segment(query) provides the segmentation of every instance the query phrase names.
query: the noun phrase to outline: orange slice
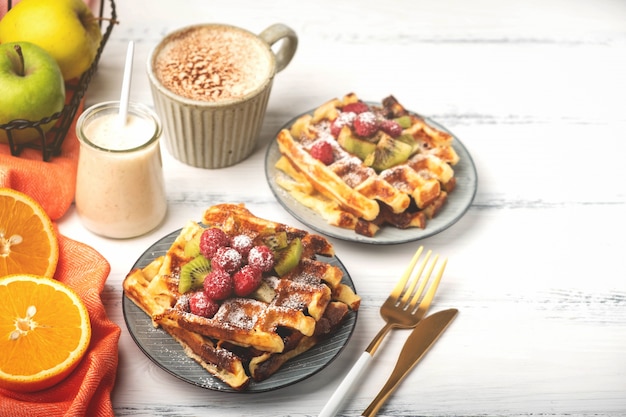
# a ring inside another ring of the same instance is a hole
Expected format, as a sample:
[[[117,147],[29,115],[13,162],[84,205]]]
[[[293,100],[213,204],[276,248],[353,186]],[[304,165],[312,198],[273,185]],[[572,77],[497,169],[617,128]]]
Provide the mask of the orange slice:
[[[0,278],[0,325],[0,386],[19,392],[32,392],[51,387],[66,378],[79,363],[88,348],[91,337],[90,321],[87,309],[77,294],[67,286],[58,281],[49,278],[20,274]]]
[[[40,276],[53,277],[57,266],[59,253],[57,237],[49,216],[37,202],[25,194],[9,188],[0,188],[0,277],[11,274],[31,274]]]

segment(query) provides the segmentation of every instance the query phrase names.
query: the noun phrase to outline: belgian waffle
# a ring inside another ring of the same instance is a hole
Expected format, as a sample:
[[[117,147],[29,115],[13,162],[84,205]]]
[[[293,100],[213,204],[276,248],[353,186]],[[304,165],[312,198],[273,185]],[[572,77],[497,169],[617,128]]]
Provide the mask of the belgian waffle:
[[[365,236],[374,236],[382,225],[389,225],[399,228],[417,227],[425,229],[427,220],[435,216],[445,204],[448,195],[454,188],[456,183],[453,167],[460,159],[452,146],[453,137],[448,133],[428,124],[422,117],[409,112],[392,96],[385,98],[380,107],[370,105],[369,109],[380,119],[391,120],[403,117],[411,123],[402,129],[402,136],[410,139],[414,150],[408,159],[395,165],[376,170],[363,159],[343,147],[332,132],[332,123],[348,114],[341,109],[352,103],[361,102],[355,94],[348,94],[342,100],[334,99],[320,106],[311,114],[303,115],[294,122],[290,128],[281,130],[276,139],[281,155],[275,167],[282,172],[276,179],[276,183],[290,193],[296,200],[320,214],[329,224],[353,230]],[[310,151],[320,142],[330,143],[332,147],[332,162],[327,164],[316,158]]]
[[[288,360],[311,348],[337,329],[350,309],[357,310],[361,300],[349,287],[341,283],[342,274],[340,268],[315,260],[316,254],[333,255],[333,248],[326,239],[294,228],[255,217],[241,205],[224,204],[212,207],[205,211],[202,226],[195,222],[189,222],[181,231],[165,255],[156,259],[143,269],[131,271],[124,281],[125,294],[152,318],[154,326],[163,328],[185,348],[185,352],[211,373],[235,389],[244,390],[251,379],[259,381],[271,376]],[[262,280],[275,292],[271,301],[240,297],[232,297],[222,302],[215,316],[207,318],[191,314],[188,304],[188,295],[178,293],[178,281],[181,268],[189,260],[184,253],[184,245],[207,226],[218,227],[231,234],[245,233],[256,239],[263,239],[266,234],[284,230],[288,236],[301,238],[303,243],[303,255],[298,265],[280,278],[272,274],[266,274]]]

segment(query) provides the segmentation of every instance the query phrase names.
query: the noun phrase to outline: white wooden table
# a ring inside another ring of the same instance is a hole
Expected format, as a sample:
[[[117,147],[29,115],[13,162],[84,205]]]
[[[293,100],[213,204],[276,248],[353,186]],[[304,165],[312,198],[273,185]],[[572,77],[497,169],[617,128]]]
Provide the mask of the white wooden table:
[[[315,416],[383,322],[377,310],[419,243],[375,247],[332,239],[363,300],[353,338],[332,365],[303,382],[272,392],[255,395],[218,393],[186,384],[155,366],[136,346],[126,328],[122,313],[122,280],[137,258],[156,240],[200,215],[207,206],[222,202],[244,202],[256,215],[302,227],[274,198],[263,175],[265,150],[280,126],[295,115],[348,92],[373,101],[392,93],[410,109],[428,115],[454,132],[470,151],[478,171],[478,191],[469,212],[450,229],[419,242],[450,259],[432,311],[456,306],[461,313],[435,347],[396,392],[379,414],[389,416],[626,416],[626,246],[624,242],[626,206],[626,2],[618,0],[476,1],[369,1],[263,2],[236,0],[230,2],[135,0],[117,2],[118,20],[88,94],[88,104],[117,99],[128,41],[136,41],[132,99],[153,105],[144,68],[149,51],[167,32],[192,23],[221,21],[259,32],[276,21],[290,25],[299,35],[299,50],[289,67],[277,76],[258,147],[252,156],[236,166],[220,170],[193,169],[178,162],[163,150],[169,211],[164,225],[144,237],[119,241],[100,238],[83,229],[73,209],[59,222],[61,233],[93,246],[109,260],[112,270],[103,296],[110,316],[121,328],[119,372],[112,403],[118,416]],[[346,402],[342,415],[357,416],[369,404],[390,372],[407,334],[398,330],[387,338],[360,386]]]

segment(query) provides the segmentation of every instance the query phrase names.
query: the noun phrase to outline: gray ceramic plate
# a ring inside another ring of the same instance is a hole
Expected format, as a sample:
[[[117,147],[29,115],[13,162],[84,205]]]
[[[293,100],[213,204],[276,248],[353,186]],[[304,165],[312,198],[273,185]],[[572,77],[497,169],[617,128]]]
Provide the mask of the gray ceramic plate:
[[[128,329],[135,342],[148,358],[163,369],[181,380],[200,387],[216,391],[250,393],[270,391],[291,385],[313,375],[325,367],[339,354],[350,338],[356,325],[357,312],[350,312],[338,332],[328,339],[299,356],[289,361],[276,373],[262,382],[252,382],[246,391],[237,391],[211,375],[198,364],[187,356],[180,345],[167,333],[161,329],[154,329],[150,318],[125,295],[123,295],[123,314]],[[144,252],[132,268],[143,268],[159,256],[164,255],[180,232],[177,230],[160,239]],[[354,285],[347,271],[338,258],[318,257],[320,261],[338,266],[343,272],[343,283],[354,289]]]
[[[396,244],[419,240],[439,233],[456,223],[468,210],[474,198],[477,188],[477,172],[470,154],[462,143],[454,135],[453,146],[460,158],[459,162],[454,168],[457,184],[455,190],[449,195],[446,204],[436,217],[428,221],[424,229],[413,228],[402,230],[387,226],[383,227],[374,237],[368,237],[357,234],[351,230],[344,229],[328,224],[322,216],[301,204],[275,182],[276,175],[284,175],[274,167],[281,155],[276,140],[272,141],[268,147],[265,160],[265,172],[268,183],[272,191],[279,202],[287,211],[302,223],[322,234],[343,240],[374,244]],[[425,118],[428,123],[451,134],[447,129],[432,120]],[[280,129],[289,128],[301,115],[292,119]],[[313,110],[302,114],[312,114]]]

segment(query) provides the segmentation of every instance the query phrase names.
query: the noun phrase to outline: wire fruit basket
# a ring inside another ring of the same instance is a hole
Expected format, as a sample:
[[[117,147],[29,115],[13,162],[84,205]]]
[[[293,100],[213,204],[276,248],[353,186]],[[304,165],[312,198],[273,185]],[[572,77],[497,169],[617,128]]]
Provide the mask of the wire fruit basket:
[[[101,26],[104,21],[109,22],[103,34],[96,56],[89,69],[82,74],[78,80],[66,82],[66,103],[61,111],[37,121],[32,121],[21,119],[17,119],[5,124],[0,124],[0,128],[6,132],[11,153],[14,156],[19,156],[23,149],[28,148],[41,150],[43,160],[47,162],[54,156],[60,155],[63,142],[74,120],[82,99],[97,68],[103,50],[109,38],[117,18],[116,8],[114,0],[109,0],[110,16],[104,19],[105,0],[101,0],[99,8],[99,13]],[[39,138],[31,142],[18,144],[14,141],[12,131],[23,129],[35,129],[38,133]],[[56,120],[55,124],[46,134],[41,127]],[[11,1],[8,1],[8,10],[11,10]]]

